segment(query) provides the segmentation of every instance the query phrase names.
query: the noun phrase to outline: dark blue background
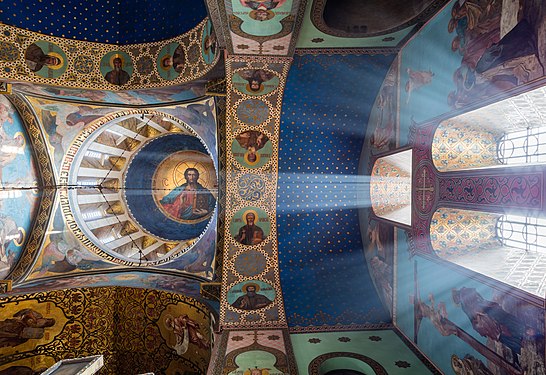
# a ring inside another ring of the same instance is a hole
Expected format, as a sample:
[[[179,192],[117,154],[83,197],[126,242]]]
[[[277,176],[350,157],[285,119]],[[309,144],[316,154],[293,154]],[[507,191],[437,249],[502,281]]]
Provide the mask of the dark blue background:
[[[279,256],[283,294],[289,326],[349,324],[373,324],[390,322],[390,316],[381,304],[369,275],[363,252],[356,201],[356,191],[363,186],[355,182],[369,115],[379,89],[394,56],[305,56],[296,57],[289,73],[283,102],[279,156],[279,179],[277,197]]]
[[[67,0],[59,1],[17,0],[1,2],[2,15],[0,20],[6,24],[19,27],[49,35],[74,39],[116,44],[128,44],[158,41],[174,37],[184,33],[194,27],[207,16],[204,0],[133,0],[129,1],[113,0]]]

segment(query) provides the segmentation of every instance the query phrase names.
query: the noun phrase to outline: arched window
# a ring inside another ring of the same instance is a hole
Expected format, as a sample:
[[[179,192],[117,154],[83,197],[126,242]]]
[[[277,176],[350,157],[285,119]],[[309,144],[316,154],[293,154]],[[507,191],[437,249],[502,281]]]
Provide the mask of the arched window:
[[[445,260],[500,281],[541,297],[546,293],[546,219],[512,215],[505,215],[459,209],[439,208],[434,214],[431,221],[430,232],[431,245],[436,255]]]
[[[432,156],[435,167],[441,172],[473,169],[507,165],[511,165],[546,162],[546,88],[539,88],[448,119],[440,122],[434,136],[432,144]]]
[[[408,150],[379,158],[374,164],[371,175],[370,184],[370,193],[372,208],[374,214],[392,221],[408,225],[411,225],[411,180],[412,150]]]
[[[499,140],[497,144],[497,157],[500,163],[505,164],[517,164],[540,163],[546,162],[546,127],[535,127],[504,134]]]
[[[508,215],[504,215],[499,218],[496,226],[497,236],[504,246],[520,249],[529,252],[542,253],[546,254],[546,219],[526,216]]]

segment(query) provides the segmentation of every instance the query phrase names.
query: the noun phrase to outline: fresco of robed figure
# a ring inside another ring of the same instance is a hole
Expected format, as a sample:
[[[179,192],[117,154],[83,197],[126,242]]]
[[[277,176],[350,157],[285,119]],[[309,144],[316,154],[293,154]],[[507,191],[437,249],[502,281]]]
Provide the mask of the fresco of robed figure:
[[[199,171],[195,168],[187,168],[184,173],[185,183],[175,188],[168,194],[159,201],[165,211],[177,219],[189,220],[193,220],[201,218],[207,215],[214,209],[216,201],[214,197],[209,190],[198,182],[199,176]]]

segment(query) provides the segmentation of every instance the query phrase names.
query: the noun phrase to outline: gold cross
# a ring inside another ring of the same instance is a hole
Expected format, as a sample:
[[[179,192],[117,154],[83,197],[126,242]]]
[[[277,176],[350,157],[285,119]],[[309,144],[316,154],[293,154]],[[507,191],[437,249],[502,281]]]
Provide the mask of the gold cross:
[[[422,191],[422,208],[424,211],[425,207],[425,193],[428,191],[432,192],[434,191],[434,187],[432,186],[427,187],[426,184],[426,169],[423,169],[423,186],[416,189],[418,191]]]

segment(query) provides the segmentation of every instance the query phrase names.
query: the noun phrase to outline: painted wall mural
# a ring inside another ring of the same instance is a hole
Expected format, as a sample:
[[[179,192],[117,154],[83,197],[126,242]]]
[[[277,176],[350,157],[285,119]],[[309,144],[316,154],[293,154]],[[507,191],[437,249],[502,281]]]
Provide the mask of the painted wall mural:
[[[137,138],[144,136],[156,136],[163,132],[173,132],[172,136],[181,137],[180,121],[194,125],[193,135],[202,134],[201,152],[208,155],[207,148],[213,154],[202,160],[193,158],[192,165],[185,165],[178,174],[176,166],[181,163],[171,163],[158,180],[172,179],[173,187],[168,191],[176,190],[176,186],[183,186],[185,181],[184,172],[195,167],[201,174],[197,179],[198,183],[205,184],[208,190],[214,193],[213,199],[208,199],[207,212],[203,214],[197,213],[195,218],[187,220],[194,222],[202,222],[203,226],[196,237],[184,242],[186,249],[180,257],[175,257],[177,262],[163,267],[167,270],[211,278],[215,254],[216,230],[216,218],[213,214],[216,202],[215,197],[217,188],[215,168],[216,142],[214,103],[210,100],[181,106],[163,107],[164,113],[154,123],[155,129],[146,124],[140,132],[135,126],[142,114],[132,119],[128,119],[127,128],[119,129],[124,135],[118,133],[103,137],[99,148],[83,157],[81,168],[88,171],[92,169],[99,173],[101,168],[113,168],[113,175],[119,175],[118,168],[127,160],[115,151],[116,147],[131,149],[131,130]],[[30,256],[20,268],[16,277],[20,279],[28,276],[28,281],[46,280],[52,277],[81,274],[113,268],[117,266],[110,255],[103,257],[91,251],[67,228],[70,224],[61,217],[61,209],[56,205],[49,228],[44,222],[44,246],[30,252]],[[53,161],[59,166],[66,153],[65,147],[72,147],[74,138],[78,133],[77,129],[86,129],[90,131],[102,125],[99,119],[117,109],[98,106],[76,106],[68,103],[31,97],[29,100],[36,110],[39,119],[44,123],[46,140],[50,142],[50,149]],[[80,208],[86,216],[95,208],[99,210],[104,209],[107,214],[119,217],[124,209],[121,196],[118,203],[114,202],[108,207],[99,207],[103,199],[98,196],[87,195],[76,198],[85,201]],[[141,246],[177,252],[176,243],[155,240],[143,235]],[[134,238],[135,227],[128,224],[120,227],[120,234]],[[95,234],[100,236],[115,227],[105,222],[100,226],[95,228]],[[119,157],[108,157],[91,160],[102,152]],[[117,191],[113,183],[108,196]],[[199,194],[198,202],[207,196]],[[81,116],[78,110],[85,111]],[[146,256],[151,260],[152,253]],[[114,141],[121,138],[121,143]],[[178,180],[183,182],[177,185]]]
[[[188,82],[202,77],[212,69],[219,57],[213,30],[209,20],[205,19],[190,31],[177,37],[158,42],[128,45],[113,45],[80,41],[50,36],[7,25],[1,25],[0,41],[3,50],[15,51],[22,50],[25,54],[4,53],[0,54],[0,78],[28,82],[76,88],[115,90],[160,87]]]
[[[478,360],[494,374],[543,374],[545,370],[544,363],[544,322],[542,306],[535,301],[510,292],[506,289],[489,286],[454,270],[445,263],[437,263],[419,256],[411,258],[406,247],[400,243],[397,266],[397,326],[418,345],[421,350],[447,374],[461,366],[461,361],[479,366]]]
[[[542,4],[525,1],[500,2],[488,0],[480,2],[463,2],[453,1],[429,22],[426,27],[405,46],[401,54],[401,82],[408,82],[410,90],[400,90],[400,116],[402,139],[407,135],[407,131],[413,120],[418,123],[454,109],[463,108],[544,76],[545,50],[546,40],[542,31],[544,25]],[[434,55],[438,58],[430,59],[429,41],[434,41]],[[411,83],[417,78],[417,86]]]
[[[37,186],[38,176],[28,138],[27,132],[22,120],[15,108],[4,96],[0,96],[0,186],[2,190],[0,194],[0,279],[5,278],[18,261],[28,237],[41,195],[39,191],[31,189]]]
[[[365,252],[366,262],[376,289],[383,303],[392,315],[393,309],[393,295],[394,273],[394,260],[396,249],[393,227],[380,222],[372,221],[367,229],[368,237],[368,243]]]
[[[289,56],[293,47],[292,38],[295,26],[295,21],[300,1],[289,0],[271,1],[225,0],[225,7],[229,21],[229,31],[231,39],[231,45],[227,44],[230,51],[235,54],[272,55]]]
[[[45,293],[6,297],[2,299],[3,318],[0,322],[0,371],[23,371],[15,366],[30,368],[35,371],[51,365],[61,359],[101,354],[105,357],[105,374],[128,374],[159,371],[169,374],[189,372],[205,373],[210,357],[211,325],[214,319],[206,305],[180,294],[134,288],[110,287],[64,290]],[[132,363],[129,369],[125,363]]]
[[[397,57],[393,62],[382,84],[377,97],[370,113],[367,130],[367,142],[369,142],[373,152],[383,151],[392,149],[398,146],[398,101],[399,75],[399,60]]]
[[[87,287],[107,287],[114,286],[153,289],[164,291],[179,293],[205,303],[217,309],[217,306],[212,302],[208,300],[204,300],[200,294],[200,281],[183,277],[179,274],[159,270],[155,269],[147,272],[118,269],[112,272],[104,271],[100,275],[83,273],[63,275],[54,278],[38,279],[34,280],[30,278],[17,286],[13,293],[18,294],[43,292],[45,290],[51,291]]]
[[[150,105],[195,99],[205,94],[204,84],[206,80],[196,80],[189,83],[174,86],[151,89],[145,89],[134,91],[130,90],[117,92],[105,90],[82,90],[35,84],[21,82],[13,84],[13,91],[24,93],[26,95],[30,94],[43,95],[50,97],[87,102],[100,102],[127,105],[142,105],[146,104]]]

